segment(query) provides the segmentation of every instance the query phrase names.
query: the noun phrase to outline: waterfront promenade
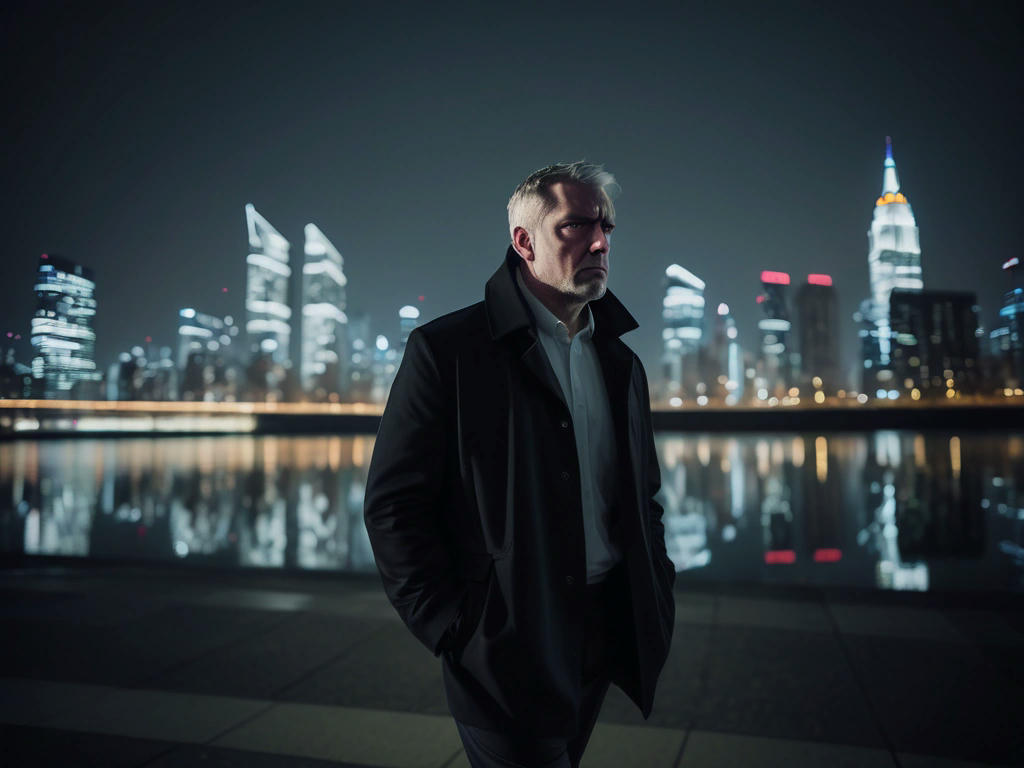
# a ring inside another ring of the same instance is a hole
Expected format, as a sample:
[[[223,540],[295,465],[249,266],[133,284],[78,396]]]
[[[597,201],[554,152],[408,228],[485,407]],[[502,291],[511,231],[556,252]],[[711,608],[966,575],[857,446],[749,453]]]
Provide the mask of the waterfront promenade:
[[[439,663],[410,636],[387,603],[376,578],[240,571],[205,571],[117,565],[81,567],[28,561],[0,570],[0,611],[4,651],[0,659],[0,765],[9,766],[245,766],[280,768],[324,766],[464,767],[468,765],[444,702]],[[674,644],[648,722],[615,687],[610,693],[583,765],[593,768],[747,766],[925,766],[1024,765],[1024,599],[1018,595],[936,595],[805,588],[692,586],[680,579]]]

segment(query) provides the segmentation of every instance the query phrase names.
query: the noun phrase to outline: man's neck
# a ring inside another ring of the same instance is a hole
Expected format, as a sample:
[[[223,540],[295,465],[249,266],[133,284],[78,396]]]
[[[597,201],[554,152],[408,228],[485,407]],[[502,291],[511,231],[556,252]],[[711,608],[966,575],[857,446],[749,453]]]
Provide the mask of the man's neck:
[[[567,303],[564,295],[548,285],[535,278],[526,266],[523,264],[518,267],[522,275],[524,283],[528,289],[552,314],[566,326],[570,340],[583,326],[583,310],[588,302],[576,303]]]

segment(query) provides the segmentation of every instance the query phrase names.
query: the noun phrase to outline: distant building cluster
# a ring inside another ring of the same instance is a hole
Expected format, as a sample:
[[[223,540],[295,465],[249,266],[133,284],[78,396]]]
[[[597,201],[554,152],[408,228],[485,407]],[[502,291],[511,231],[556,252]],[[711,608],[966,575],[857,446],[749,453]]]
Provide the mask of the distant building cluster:
[[[152,338],[121,353],[103,374],[95,362],[95,282],[91,269],[50,253],[40,256],[35,287],[38,305],[32,321],[31,342],[35,352],[29,366],[15,362],[13,347],[5,351],[0,369],[0,396],[12,398],[209,401],[213,402],[248,401],[384,402],[409,335],[419,322],[420,310],[409,304],[398,309],[397,335],[372,334],[369,316],[349,318],[346,312],[346,280],[341,253],[315,224],[306,224],[299,310],[293,314],[290,298],[292,276],[289,241],[250,204],[245,209],[248,243],[244,323],[191,306],[178,310],[177,345],[157,345]]]
[[[1018,257],[1002,264],[1009,284],[1000,313],[1000,325],[987,336],[979,321],[979,308],[974,292],[924,289],[918,228],[909,202],[902,192],[890,141],[887,136],[881,193],[876,202],[868,238],[868,275],[871,292],[853,317],[858,325],[862,368],[858,376],[844,376],[839,359],[840,331],[835,288],[829,274],[808,274],[790,301],[791,276],[784,271],[761,271],[762,290],[755,299],[761,308],[756,353],[742,349],[726,303],[719,304],[717,313],[706,313],[706,283],[678,263],[667,267],[664,284],[661,390],[655,398],[662,406],[709,405],[797,405],[849,399],[862,403],[881,400],[949,400],[972,395],[1024,396],[1024,289]]]
[[[789,272],[761,270],[757,338],[744,347],[728,303],[710,304],[707,283],[684,266],[672,264],[665,269],[660,377],[654,376],[653,400],[660,407],[821,404],[834,401],[952,400],[966,396],[1024,396],[1024,273],[1016,256],[1002,263],[1007,285],[997,327],[985,334],[974,292],[925,289],[918,228],[911,205],[901,189],[890,141],[887,137],[882,184],[868,233],[869,294],[853,317],[857,325],[861,365],[855,375],[842,371],[838,355],[841,334],[836,289],[829,274],[809,274],[794,288]],[[53,254],[40,256],[34,288],[38,304],[31,322],[32,359],[28,365],[16,362],[12,345],[0,354],[0,397],[69,399],[384,403],[409,336],[420,320],[420,310],[410,304],[397,309],[397,332],[389,337],[374,330],[368,316],[347,314],[347,282],[341,253],[314,223],[305,225],[301,282],[293,282],[289,241],[250,204],[245,207],[247,238],[244,318],[226,317],[192,305],[179,309],[177,344],[157,345],[150,339],[121,353],[105,372],[95,363],[95,280],[90,268]],[[292,287],[300,293],[293,313]]]

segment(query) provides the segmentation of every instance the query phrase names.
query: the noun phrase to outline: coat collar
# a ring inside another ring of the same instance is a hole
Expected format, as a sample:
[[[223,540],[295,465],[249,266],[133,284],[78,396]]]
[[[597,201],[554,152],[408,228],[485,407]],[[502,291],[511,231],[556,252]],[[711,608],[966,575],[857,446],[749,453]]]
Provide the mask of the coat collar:
[[[531,329],[533,325],[532,316],[516,282],[513,270],[518,268],[520,257],[511,245],[506,252],[505,261],[488,281],[485,288],[485,306],[491,337],[496,340],[517,330]],[[594,314],[596,337],[616,338],[638,327],[638,323],[618,299],[609,291],[600,299],[589,302],[590,309]]]

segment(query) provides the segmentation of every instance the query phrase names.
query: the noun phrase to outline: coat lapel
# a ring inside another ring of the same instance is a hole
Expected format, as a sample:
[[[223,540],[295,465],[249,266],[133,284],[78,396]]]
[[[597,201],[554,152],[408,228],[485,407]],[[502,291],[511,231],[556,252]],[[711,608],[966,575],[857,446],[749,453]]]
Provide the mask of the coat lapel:
[[[520,293],[513,270],[518,268],[520,257],[510,245],[506,252],[505,261],[488,281],[485,290],[485,304],[490,333],[495,340],[507,337],[529,371],[554,395],[565,405],[565,399],[552,367],[538,341],[531,313]],[[619,438],[625,438],[625,408],[628,397],[628,388],[632,367],[632,353],[617,339],[620,335],[637,327],[636,321],[611,292],[606,292],[605,296],[588,304],[595,317],[595,342],[602,351],[599,355]]]

